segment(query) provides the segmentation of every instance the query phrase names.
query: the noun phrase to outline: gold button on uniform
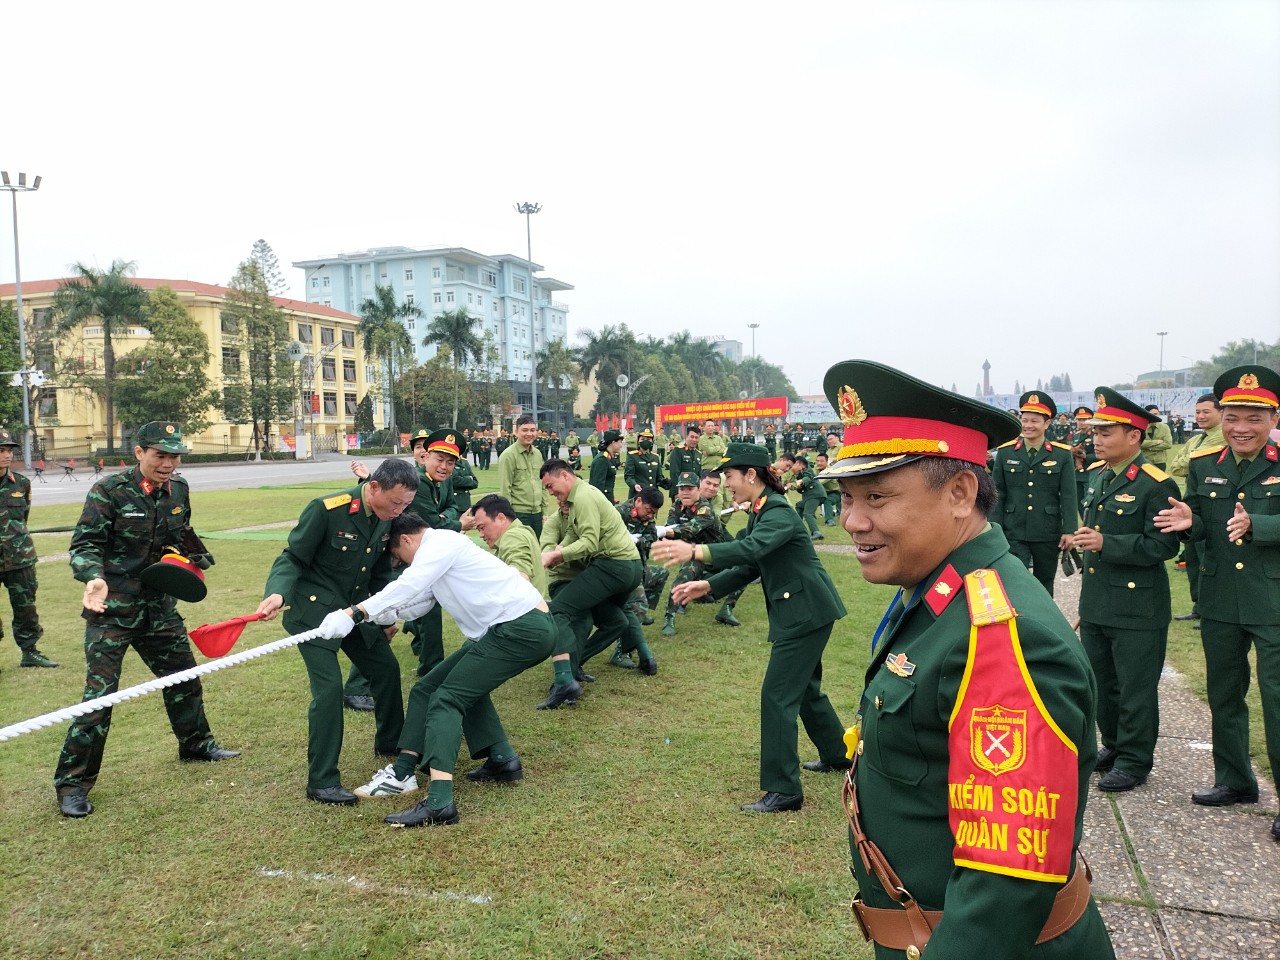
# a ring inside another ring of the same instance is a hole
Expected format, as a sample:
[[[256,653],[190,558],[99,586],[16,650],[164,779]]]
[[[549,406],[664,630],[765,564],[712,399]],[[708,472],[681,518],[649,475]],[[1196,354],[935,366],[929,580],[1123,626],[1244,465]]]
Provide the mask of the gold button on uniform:
[[[1128,590],[1129,589],[1135,589],[1136,587],[1136,583],[1131,581],[1127,583]]]
[[[1029,486],[1027,487],[1033,487],[1034,485],[1034,481],[1028,481],[1027,485]]]
[[[1238,495],[1238,499],[1243,500],[1245,497],[1245,493],[1243,492],[1239,492]]]
[[[882,705],[882,699],[878,694],[874,699],[874,704],[876,709],[880,709]]]
[[[864,751],[864,740],[859,740],[857,747],[857,753],[860,757]]]
[[[1216,491],[1211,491],[1209,495],[1211,499],[1212,498],[1216,498]]]
[[[1242,562],[1236,562],[1235,566],[1237,570],[1240,570],[1244,568],[1244,563]]]
[[[908,946],[905,952],[907,960],[920,960],[921,954],[920,950],[913,944]]]
[[[1237,539],[1234,543],[1238,546],[1242,546],[1245,540],[1241,539]]]
[[[346,552],[348,548],[345,545],[341,547],[342,552]]]
[[[309,600],[314,603],[317,599],[316,595],[310,595]]]
[[[372,548],[366,548],[366,552],[367,554],[372,552],[371,549]]]
[[[1090,574],[1094,574],[1095,572],[1095,568],[1091,567],[1087,570]]]
[[[790,593],[788,592],[784,592],[783,597],[783,599],[789,599],[790,597]]]

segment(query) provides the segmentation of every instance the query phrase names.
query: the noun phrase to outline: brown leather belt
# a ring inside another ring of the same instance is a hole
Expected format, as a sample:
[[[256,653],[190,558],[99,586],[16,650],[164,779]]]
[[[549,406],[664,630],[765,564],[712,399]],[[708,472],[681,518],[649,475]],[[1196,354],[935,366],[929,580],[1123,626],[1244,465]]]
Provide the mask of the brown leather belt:
[[[854,781],[857,765],[857,756],[847,774],[843,790],[843,798],[855,845],[867,871],[873,874],[886,892],[900,907],[878,908],[866,906],[857,896],[851,905],[865,938],[889,949],[908,951],[908,957],[919,957],[934,929],[943,916],[943,911],[924,911],[907,890],[876,844],[869,839],[861,827],[859,802]],[[1090,900],[1091,870],[1077,850],[1076,871],[1056,895],[1050,914],[1036,942],[1043,943],[1069,930],[1082,916]]]

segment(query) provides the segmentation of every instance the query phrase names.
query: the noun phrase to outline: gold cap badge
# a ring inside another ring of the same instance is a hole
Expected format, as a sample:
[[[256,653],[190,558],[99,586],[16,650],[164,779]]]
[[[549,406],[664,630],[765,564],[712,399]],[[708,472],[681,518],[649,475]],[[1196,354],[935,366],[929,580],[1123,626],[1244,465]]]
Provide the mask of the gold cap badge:
[[[456,440],[454,435],[450,434],[445,437],[445,442],[451,444],[456,444]]]
[[[1237,387],[1244,389],[1257,389],[1259,386],[1259,381],[1256,375],[1248,373],[1241,376]]]
[[[846,385],[841,387],[838,393],[838,405],[841,422],[847,426],[855,426],[866,420],[868,416],[856,392],[850,386]]]
[[[1099,393],[1095,398],[1098,406],[1102,407],[1107,405],[1105,397],[1103,394]]]
[[[175,430],[174,424],[167,424],[164,431],[168,434],[173,434]]]
[[[1040,399],[1037,394],[1034,393],[1029,395],[1027,402],[1033,404],[1040,404]]]

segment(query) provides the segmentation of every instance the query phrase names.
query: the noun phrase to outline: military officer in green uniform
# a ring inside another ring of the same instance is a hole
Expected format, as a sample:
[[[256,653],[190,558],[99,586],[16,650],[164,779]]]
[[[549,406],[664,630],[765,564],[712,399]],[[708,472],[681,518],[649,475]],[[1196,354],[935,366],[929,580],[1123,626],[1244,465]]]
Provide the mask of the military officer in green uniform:
[[[703,431],[698,443],[698,448],[701,458],[701,462],[709,468],[713,467],[723,459],[728,443],[721,431],[720,423],[713,420],[706,420],[703,426]],[[718,511],[730,507],[729,492],[728,487],[722,487],[719,496],[712,504],[713,510]]]
[[[1092,428],[1089,422],[1094,417],[1094,411],[1086,406],[1079,406],[1073,413],[1075,427],[1067,442],[1070,446],[1074,462],[1077,491],[1077,505],[1083,501],[1089,478],[1088,468],[1097,460],[1093,442]]]
[[[1173,445],[1172,434],[1168,425],[1161,418],[1159,405],[1151,404],[1144,409],[1154,418],[1147,428],[1146,435],[1142,445],[1142,451],[1147,461],[1163,470],[1166,465],[1169,452]]]
[[[720,473],[709,469],[701,475],[690,472],[683,473],[677,480],[677,501],[668,518],[668,525],[661,529],[660,536],[696,544],[728,542],[733,539],[725,529],[718,512],[713,505],[714,496],[703,496],[702,485],[713,478],[717,494],[720,486]],[[715,619],[717,623],[733,627],[741,626],[733,609],[743,593],[741,588],[726,595]],[[706,565],[695,560],[682,564],[672,586],[706,578],[707,572]],[[669,596],[662,631],[663,636],[676,636],[675,616],[686,612],[686,607]]]
[[[802,456],[796,458],[795,462],[800,474],[790,483],[791,489],[798,493],[800,498],[795,505],[796,511],[808,528],[811,538],[816,541],[825,539],[817,524],[816,514],[826,500],[826,492],[817,478],[817,474],[809,463],[807,457]]]
[[[1059,553],[1070,548],[1072,536],[1078,525],[1077,496],[1073,455],[1070,447],[1044,439],[1046,426],[1056,412],[1056,404],[1046,392],[1030,391],[1020,397],[1021,435],[996,449],[992,473],[999,499],[996,517],[1003,529],[1012,553],[1022,559],[1052,597]]]
[[[532,416],[524,415],[517,420],[515,427],[515,440],[498,459],[498,492],[510,501],[520,520],[540,537],[543,523],[545,495],[539,480],[539,471],[544,459],[535,444],[537,430]]]
[[[493,440],[490,429],[486,428],[478,437],[478,453],[477,464],[479,468],[487,471],[491,468],[493,447]]]
[[[651,544],[660,538],[666,528],[659,528],[654,521],[664,499],[661,490],[646,486],[633,497],[617,505],[617,510],[640,555],[643,566],[642,580],[628,600],[629,611],[641,626],[654,623],[650,613],[656,606],[669,574],[667,568],[648,563]],[[648,675],[656,674],[656,660],[644,639],[643,631],[631,629],[631,619],[628,618],[628,630],[619,640],[609,661],[612,665],[632,670],[636,665],[631,658],[631,651],[639,651],[640,668]]]
[[[1214,447],[1220,450],[1225,446],[1221,425],[1222,415],[1215,393],[1207,393],[1198,398],[1194,411],[1195,423],[1200,433],[1192,437],[1175,457],[1168,470],[1172,476],[1185,482],[1188,475],[1190,458],[1198,451]],[[1192,607],[1189,613],[1177,615],[1174,620],[1195,622],[1200,620],[1198,601],[1203,545],[1198,539],[1184,542],[1183,554]]]
[[[1158,685],[1165,658],[1170,611],[1170,592],[1165,562],[1178,553],[1178,538],[1156,527],[1156,516],[1178,492],[1176,483],[1159,468],[1147,462],[1141,450],[1151,413],[1115,391],[1101,386],[1095,391],[1098,408],[1092,421],[1095,450],[1100,459],[1093,465],[1083,504],[1083,523],[1073,536],[1073,546],[1084,553],[1079,607],[1081,640],[1092,667],[1098,686],[1097,720],[1103,743],[1096,766],[1103,774],[1098,786],[1105,792],[1127,792],[1145,781],[1151,769],[1158,730]]]
[[[669,482],[669,493],[672,499],[672,510],[674,510],[678,494],[678,479],[681,474],[686,473],[700,474],[702,469],[702,456],[698,449],[703,431],[696,425],[691,425],[687,430],[684,444],[671,450],[667,459]]]
[[[646,428],[638,434],[638,451],[627,456],[624,466],[624,482],[629,496],[633,496],[646,488],[659,488],[662,480],[662,463],[658,456],[653,452],[654,438],[653,432]]]
[[[737,539],[725,543],[703,544],[671,540],[653,548],[652,555],[666,563],[700,561],[712,572],[710,578],[689,581],[671,589],[675,602],[686,604],[702,596],[725,597],[760,579],[770,622],[768,638],[772,646],[761,690],[760,745],[760,787],[765,796],[741,808],[748,812],[773,813],[800,810],[803,800],[798,749],[798,719],[824,760],[837,763],[843,754],[842,725],[822,686],[822,656],[836,621],[845,615],[845,609],[802,524],[772,474],[766,449],[753,444],[730,445],[720,466],[736,502],[751,502],[747,526]]]
[[[287,546],[272,566],[258,611],[269,619],[287,605],[282,620],[292,635],[317,628],[329,612],[362,601],[392,580],[391,557],[388,553],[390,521],[411,505],[419,485],[417,470],[402,459],[382,461],[366,483],[341,493],[310,501],[289,536]],[[373,749],[380,754],[395,754],[404,716],[399,664],[383,628],[364,622],[340,638],[311,640],[298,646],[309,677],[312,698],[308,713],[308,762],[307,797],[322,803],[348,805],[358,802],[354,793],[342,786],[338,765],[343,736],[342,677],[336,654],[340,648],[369,681],[375,702],[376,731]]]
[[[777,459],[777,435],[775,425],[769,422],[764,429],[764,444],[771,462]]]
[[[124,656],[131,646],[151,672],[159,678],[196,667],[183,619],[177,612],[175,599],[142,582],[142,571],[175,550],[203,569],[214,562],[191,526],[192,513],[187,482],[175,472],[186,449],[178,424],[157,420],[143,425],[136,434],[136,467],[99,479],[91,488],[70,542],[72,576],[85,584],[81,616],[86,622],[84,641],[86,676],[83,701],[112,694],[118,689]],[[111,707],[83,714],[71,722],[53,780],[62,816],[82,819],[94,811],[87,795],[97,782],[112,718]],[[239,752],[218,747],[205,716],[201,681],[197,678],[163,688],[163,699],[181,760],[218,761],[239,756]]]
[[[471,503],[471,491],[478,487],[478,482],[465,456],[460,453],[453,465],[451,477],[451,485],[455,504],[459,513],[463,513],[470,509]]]
[[[566,447],[579,446],[581,441],[575,429],[571,429],[564,439],[564,443]]]
[[[589,481],[591,485],[603,493],[610,502],[616,505],[616,480],[619,464],[618,457],[623,441],[620,431],[611,429],[604,432],[599,447],[594,451],[590,465]]]
[[[557,431],[551,430],[548,440],[548,458],[553,459],[560,457],[562,443]]]
[[[1262,706],[1267,755],[1274,780],[1280,770],[1280,593],[1275,586],[1275,571],[1280,568],[1280,450],[1270,438],[1280,406],[1280,375],[1266,366],[1248,365],[1229,369],[1216,380],[1213,388],[1222,410],[1221,429],[1227,446],[1202,448],[1191,457],[1183,502],[1174,500],[1159,518],[1165,529],[1202,543],[1204,550],[1200,585],[1201,639],[1206,659],[1206,686],[1212,721],[1215,785],[1194,791],[1192,801],[1206,807],[1257,802],[1260,793],[1250,760],[1248,709],[1244,698],[1250,684],[1250,646],[1256,647],[1257,684]],[[1271,824],[1271,838],[1280,841],[1280,816]]]
[[[829,369],[823,386],[844,425],[843,445],[826,475],[841,480],[843,520],[865,581],[899,587],[874,635],[857,720],[845,739],[854,765],[845,783],[853,871],[859,889],[854,908],[879,960],[890,958],[1111,958],[1115,957],[1077,854],[1095,753],[1093,677],[1079,642],[1058,607],[1009,550],[1003,531],[986,518],[997,502],[994,481],[984,468],[987,450],[1018,436],[1018,420],[979,400],[959,396],[877,363],[852,359]],[[1009,805],[1008,796],[1053,797],[1053,804]]]
[[[494,451],[499,458],[504,451],[512,443],[512,439],[507,429],[502,426],[494,443]]]
[[[27,477],[11,469],[15,453],[21,445],[4,429],[0,427],[0,581],[7,589],[11,607],[13,635],[21,654],[20,665],[26,667],[56,668],[59,664],[39,651],[35,645],[43,634],[36,606],[37,580],[36,571],[37,555],[27,527],[27,521],[31,505],[31,483]],[[4,637],[0,623],[0,640]]]

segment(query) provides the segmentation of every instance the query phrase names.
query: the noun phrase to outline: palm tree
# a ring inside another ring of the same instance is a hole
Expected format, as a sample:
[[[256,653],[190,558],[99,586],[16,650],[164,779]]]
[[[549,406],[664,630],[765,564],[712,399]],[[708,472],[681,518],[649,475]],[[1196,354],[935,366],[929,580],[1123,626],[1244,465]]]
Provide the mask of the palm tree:
[[[636,345],[634,336],[625,323],[618,326],[604,325],[598,334],[590,330],[582,330],[579,335],[586,341],[579,351],[579,373],[584,383],[589,383],[594,374],[597,382],[598,400],[606,385],[612,385],[619,374],[627,372],[632,353]]]
[[[362,319],[359,326],[365,355],[379,357],[386,364],[386,394],[390,408],[388,428],[391,435],[393,448],[398,452],[399,435],[396,423],[394,393],[396,365],[405,352],[412,350],[413,345],[403,322],[409,318],[422,318],[422,310],[415,305],[396,302],[393,288],[375,284],[375,297],[365,300],[360,309]]]
[[[564,427],[561,414],[567,394],[571,405],[576,395],[576,391],[571,382],[579,369],[579,360],[576,351],[566,346],[563,341],[554,339],[549,341],[546,348],[537,352],[537,369],[545,387],[543,395],[552,397],[558,427]],[[564,386],[565,381],[571,381],[568,390]]]
[[[462,365],[468,361],[472,364],[481,364],[485,357],[484,341],[474,331],[475,321],[463,307],[437,315],[431,322],[427,334],[423,341],[423,345],[441,345],[449,347],[456,375],[460,373]],[[455,394],[452,426],[457,427],[458,411],[457,378],[455,378]]]
[[[54,293],[54,304],[58,333],[64,333],[93,318],[98,318],[102,328],[104,373],[101,391],[105,407],[105,426],[108,453],[114,449],[115,411],[114,407],[115,355],[112,336],[125,332],[130,325],[143,325],[148,298],[147,291],[128,279],[134,274],[137,264],[117,259],[105,272],[78,262],[71,267],[76,276],[62,282]]]

